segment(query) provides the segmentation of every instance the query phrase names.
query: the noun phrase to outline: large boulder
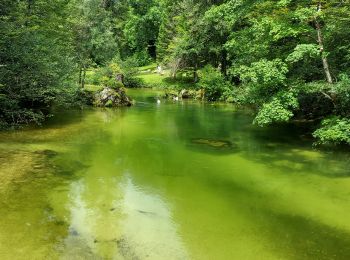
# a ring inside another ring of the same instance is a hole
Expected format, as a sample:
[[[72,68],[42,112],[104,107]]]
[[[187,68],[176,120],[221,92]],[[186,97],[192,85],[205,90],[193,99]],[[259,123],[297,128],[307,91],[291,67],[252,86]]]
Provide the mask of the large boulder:
[[[127,96],[124,88],[123,87],[114,89],[115,88],[105,87],[105,88],[97,92],[95,95],[94,105],[100,107],[114,107],[131,106],[132,104],[132,100]]]

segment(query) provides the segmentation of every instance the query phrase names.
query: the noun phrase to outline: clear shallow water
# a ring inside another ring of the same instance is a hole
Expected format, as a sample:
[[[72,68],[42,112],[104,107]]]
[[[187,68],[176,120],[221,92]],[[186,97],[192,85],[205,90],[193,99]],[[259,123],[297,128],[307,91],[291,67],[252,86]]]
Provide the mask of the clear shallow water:
[[[350,259],[350,155],[345,153],[329,153],[313,150],[310,142],[291,127],[263,130],[250,125],[252,117],[244,111],[236,111],[231,105],[205,104],[194,102],[163,102],[157,105],[152,91],[130,90],[130,94],[139,101],[135,107],[116,110],[91,110],[65,112],[54,118],[44,127],[14,132],[1,132],[0,138],[0,259]],[[213,141],[230,145],[222,147],[209,144]]]

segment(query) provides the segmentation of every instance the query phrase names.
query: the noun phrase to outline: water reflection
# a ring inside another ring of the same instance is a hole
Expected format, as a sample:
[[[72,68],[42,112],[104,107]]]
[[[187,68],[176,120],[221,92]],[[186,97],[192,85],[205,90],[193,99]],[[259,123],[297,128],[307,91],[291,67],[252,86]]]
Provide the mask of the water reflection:
[[[311,148],[311,144],[300,139],[297,130],[289,127],[264,130],[251,125],[251,116],[227,106],[190,102],[162,102],[159,107],[151,96],[144,94],[134,108],[122,110],[90,110],[72,114],[73,120],[57,118],[46,127],[10,133],[0,133],[0,255],[1,259],[48,259],[254,259],[258,256],[262,259],[350,259],[350,200],[349,155],[318,151]]]
[[[171,210],[165,201],[157,195],[147,192],[133,184],[132,179],[126,173],[120,182],[115,177],[101,176],[97,182],[89,181],[88,178],[72,183],[70,187],[70,195],[71,201],[69,205],[70,217],[69,235],[64,240],[64,249],[61,256],[66,259],[77,257],[96,259],[100,257],[104,259],[189,259],[184,245],[177,231],[176,226],[172,219]]]

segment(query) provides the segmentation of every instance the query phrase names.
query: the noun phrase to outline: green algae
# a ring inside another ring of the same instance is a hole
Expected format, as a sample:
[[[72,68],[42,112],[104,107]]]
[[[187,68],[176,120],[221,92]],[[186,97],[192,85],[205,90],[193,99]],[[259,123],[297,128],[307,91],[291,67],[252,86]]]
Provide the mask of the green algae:
[[[228,105],[211,105],[189,101],[155,103],[153,91],[132,90],[131,94],[138,101],[132,109],[111,110],[101,109],[64,113],[45,126],[0,134],[0,259],[258,259],[298,259],[350,259],[350,193],[349,154],[317,151],[290,128],[265,131],[251,126],[251,116]]]

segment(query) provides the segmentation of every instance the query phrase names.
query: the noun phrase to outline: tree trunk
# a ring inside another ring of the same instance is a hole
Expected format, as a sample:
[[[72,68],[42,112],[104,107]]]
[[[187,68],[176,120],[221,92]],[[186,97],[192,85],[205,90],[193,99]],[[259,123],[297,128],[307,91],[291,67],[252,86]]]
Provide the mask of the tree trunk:
[[[224,48],[221,53],[221,72],[226,78],[227,74],[227,52]]]
[[[79,72],[79,79],[78,84],[81,85],[82,81],[82,68],[80,65]]]
[[[317,34],[317,39],[320,49],[323,65],[323,67],[326,77],[328,83],[333,83],[332,77],[330,72],[328,60],[326,56],[324,54],[323,56],[324,48],[323,41],[323,37],[321,29],[321,26],[319,22],[316,17],[315,22]],[[322,7],[321,3],[319,1],[318,8],[318,12],[320,12]]]
[[[197,65],[197,62],[194,67],[193,75],[193,79],[195,83],[198,81]]]
[[[81,88],[84,89],[85,85],[86,71],[86,69],[87,68],[83,67],[83,72],[81,82]]]
[[[32,13],[32,6],[34,2],[34,0],[27,0],[27,11],[28,15],[31,15]]]

